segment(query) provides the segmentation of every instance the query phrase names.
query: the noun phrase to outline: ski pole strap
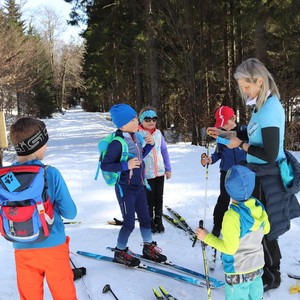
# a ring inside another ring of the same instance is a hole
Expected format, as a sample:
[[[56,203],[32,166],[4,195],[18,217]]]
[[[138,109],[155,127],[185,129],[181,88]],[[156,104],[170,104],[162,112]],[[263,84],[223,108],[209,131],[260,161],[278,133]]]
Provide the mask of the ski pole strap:
[[[243,274],[225,274],[225,279],[227,284],[232,285],[239,284],[244,282],[248,282],[252,281],[263,274],[263,268],[262,268],[255,271],[249,273]]]
[[[100,164],[101,164],[99,161],[97,168],[94,180],[97,180],[99,175],[100,169]]]

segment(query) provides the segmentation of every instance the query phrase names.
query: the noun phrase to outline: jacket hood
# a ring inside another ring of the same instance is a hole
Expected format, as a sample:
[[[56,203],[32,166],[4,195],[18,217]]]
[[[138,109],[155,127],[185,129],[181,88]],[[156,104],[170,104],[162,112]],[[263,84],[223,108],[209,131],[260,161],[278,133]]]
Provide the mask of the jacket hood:
[[[242,231],[241,233],[241,237],[243,237],[247,232],[252,231],[256,231],[261,227],[263,227],[264,223],[264,222],[268,220],[268,217],[266,213],[263,205],[258,200],[254,198],[250,198],[250,199],[244,202],[235,203],[231,205],[231,209],[232,208],[239,213],[242,217],[240,218]],[[243,229],[245,230],[243,233]]]

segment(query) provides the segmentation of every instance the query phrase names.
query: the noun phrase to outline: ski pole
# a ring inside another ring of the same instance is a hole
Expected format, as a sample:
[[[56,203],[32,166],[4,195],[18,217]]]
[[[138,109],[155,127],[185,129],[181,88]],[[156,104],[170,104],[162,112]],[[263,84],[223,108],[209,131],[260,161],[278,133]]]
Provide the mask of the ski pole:
[[[109,284],[106,284],[103,288],[102,292],[104,293],[111,292],[115,299],[118,300],[119,300],[112,290]]]
[[[207,163],[206,166],[206,174],[205,179],[206,177],[205,184],[205,194],[204,211],[204,217],[203,222],[206,222],[206,211],[207,201],[207,197],[208,181],[208,171],[209,163]],[[209,145],[209,141],[207,144],[207,151],[206,155],[208,159],[210,152]]]
[[[92,300],[92,298],[89,293],[89,291],[83,278],[84,277],[79,278],[81,279],[85,288],[87,295],[90,300]],[[69,258],[72,265],[76,270],[77,268],[72,259],[70,258],[72,257]]]
[[[207,151],[206,153],[202,153],[201,158],[201,163],[203,167],[206,167],[206,174],[205,189],[205,193],[204,210],[204,222],[206,219],[206,212],[207,200],[208,178],[208,168],[209,164],[207,163],[202,163],[203,160],[209,157],[209,142],[207,142],[207,147],[206,145]],[[195,236],[194,239],[192,246],[193,247],[194,247],[197,241],[197,236]]]
[[[208,300],[212,300],[210,284],[209,277],[208,269],[208,265],[206,251],[205,247],[207,246],[205,244],[202,240],[201,242],[201,246],[202,250],[203,260],[204,267],[206,280],[207,292]],[[203,229],[203,220],[200,220],[199,223],[199,228]]]

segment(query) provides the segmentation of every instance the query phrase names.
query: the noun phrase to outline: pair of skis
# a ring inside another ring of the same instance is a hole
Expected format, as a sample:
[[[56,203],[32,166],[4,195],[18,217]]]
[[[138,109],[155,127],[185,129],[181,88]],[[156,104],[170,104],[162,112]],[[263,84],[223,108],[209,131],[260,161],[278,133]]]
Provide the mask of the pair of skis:
[[[161,300],[177,300],[177,299],[167,292],[165,288],[163,286],[159,286],[159,288],[161,292],[164,295],[161,295],[159,291],[154,288],[152,288],[154,295],[155,295],[156,299]]]
[[[160,262],[156,262],[152,260],[145,258],[140,254],[135,253],[130,250],[129,249],[127,253],[145,262],[154,264],[159,265],[163,267],[175,270],[188,275],[191,276],[198,278],[202,280],[206,280],[206,276],[203,274],[195,271],[176,264],[170,261]],[[211,285],[216,288],[220,287],[224,285],[224,282],[216,279],[212,277],[209,277],[210,285]],[[111,247],[107,247],[108,250],[114,251],[115,249]]]
[[[186,283],[188,283],[194,286],[202,287],[206,287],[206,283],[202,279],[182,274],[172,272],[159,268],[154,267],[146,264],[141,264],[136,267],[128,268],[134,270],[139,270],[164,276],[176,280]],[[105,256],[100,254],[96,254],[88,252],[81,251],[77,251],[77,254],[90,258],[95,259],[101,261],[110,262],[126,267],[125,265],[121,264],[118,263],[114,261],[113,257]],[[218,288],[224,285],[224,282],[219,282],[219,284],[211,283],[211,287],[214,288]]]

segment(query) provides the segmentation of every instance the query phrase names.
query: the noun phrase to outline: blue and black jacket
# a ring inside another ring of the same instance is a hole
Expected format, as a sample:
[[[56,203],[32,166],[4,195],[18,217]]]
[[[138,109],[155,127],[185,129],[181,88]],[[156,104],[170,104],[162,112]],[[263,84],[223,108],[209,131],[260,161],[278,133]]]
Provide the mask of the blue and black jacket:
[[[120,142],[115,140],[111,142],[108,148],[105,156],[101,164],[101,170],[109,172],[121,172],[119,183],[119,185],[124,186],[136,187],[137,188],[142,185],[146,185],[145,180],[145,165],[143,159],[151,150],[154,145],[146,144],[145,143],[142,136],[138,133],[127,133],[117,130],[116,135],[123,137],[128,146],[129,155],[129,159],[137,157],[141,163],[140,168],[136,168],[131,170],[128,169],[128,162],[120,162],[121,157],[122,153],[122,146]]]
[[[245,163],[246,159],[246,152],[238,148],[229,149],[227,146],[223,144],[217,143],[217,146],[214,153],[211,155],[212,163],[213,164],[217,162],[217,161],[221,159],[220,166],[220,171],[225,171],[225,172],[234,165],[236,165],[240,164],[244,161]]]

